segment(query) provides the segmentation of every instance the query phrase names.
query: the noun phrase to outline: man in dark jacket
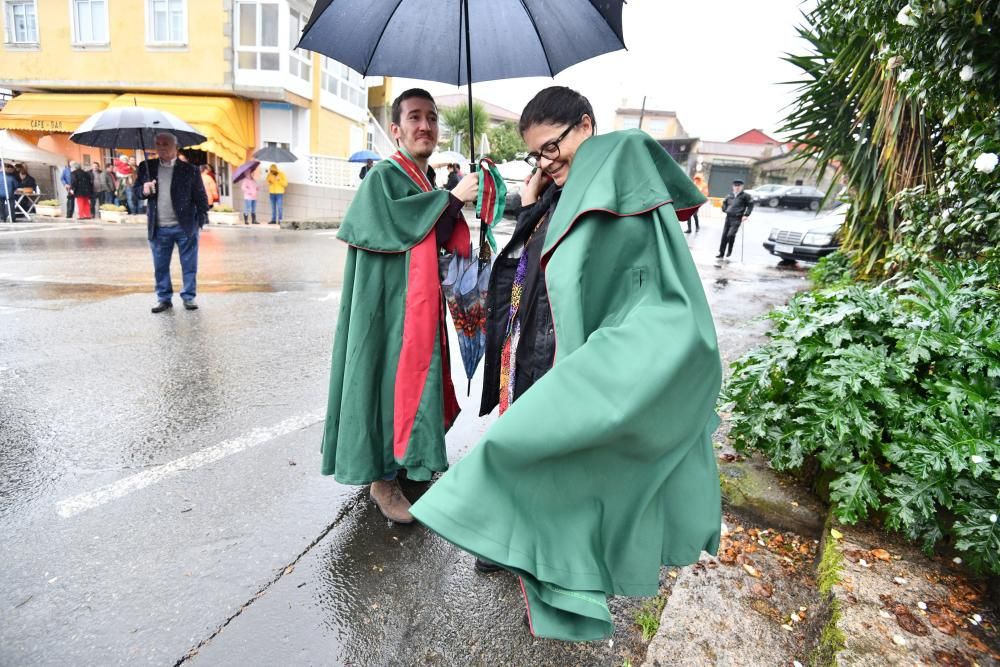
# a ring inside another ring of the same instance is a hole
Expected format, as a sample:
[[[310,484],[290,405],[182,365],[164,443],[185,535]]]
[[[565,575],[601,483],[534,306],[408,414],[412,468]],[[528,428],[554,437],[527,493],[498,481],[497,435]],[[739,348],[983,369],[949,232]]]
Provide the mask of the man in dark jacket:
[[[733,181],[732,192],[723,201],[722,210],[726,215],[726,219],[717,259],[731,256],[740,225],[747,220],[754,207],[753,201],[749,194],[743,192],[744,184],[743,180],[738,179]]]
[[[178,159],[177,137],[169,133],[159,133],[153,141],[158,156],[157,160],[146,160],[139,167],[134,190],[137,198],[147,200],[147,236],[153,256],[157,303],[152,309],[152,313],[159,313],[171,308],[173,291],[170,275],[170,266],[174,244],[178,247],[183,277],[183,290],[180,295],[187,310],[196,310],[198,306],[195,301],[199,232],[205,221],[208,209],[207,198],[199,171],[195,166]]]

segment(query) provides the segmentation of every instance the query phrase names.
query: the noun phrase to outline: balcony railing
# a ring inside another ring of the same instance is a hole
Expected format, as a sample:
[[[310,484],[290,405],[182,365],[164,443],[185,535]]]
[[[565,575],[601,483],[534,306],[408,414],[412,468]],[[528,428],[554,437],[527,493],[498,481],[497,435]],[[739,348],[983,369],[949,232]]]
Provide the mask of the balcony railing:
[[[346,158],[310,154],[308,158],[308,184],[325,187],[356,188],[360,182],[358,175],[361,165],[349,162]]]

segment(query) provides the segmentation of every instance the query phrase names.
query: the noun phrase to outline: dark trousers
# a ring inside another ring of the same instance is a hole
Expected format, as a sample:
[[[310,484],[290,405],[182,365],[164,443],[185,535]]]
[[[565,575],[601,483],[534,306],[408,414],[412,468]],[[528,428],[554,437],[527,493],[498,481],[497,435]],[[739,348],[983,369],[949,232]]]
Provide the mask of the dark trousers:
[[[67,193],[66,202],[66,219],[72,219],[74,215],[75,207],[75,197],[71,194]]]
[[[697,212],[695,213],[687,220],[687,231],[691,233],[691,224],[693,219],[695,227],[695,231],[700,231],[700,223]]]
[[[719,256],[731,256],[738,231],[742,221],[741,217],[728,217],[727,215],[720,245],[719,252]]]
[[[196,282],[199,233],[197,229],[191,237],[179,226],[159,227],[153,240],[149,241],[154,263],[155,286],[158,301],[167,302],[172,300],[173,290],[170,275],[170,267],[174,245],[178,246],[183,282],[183,291],[179,294],[184,301],[195,299],[196,293]]]

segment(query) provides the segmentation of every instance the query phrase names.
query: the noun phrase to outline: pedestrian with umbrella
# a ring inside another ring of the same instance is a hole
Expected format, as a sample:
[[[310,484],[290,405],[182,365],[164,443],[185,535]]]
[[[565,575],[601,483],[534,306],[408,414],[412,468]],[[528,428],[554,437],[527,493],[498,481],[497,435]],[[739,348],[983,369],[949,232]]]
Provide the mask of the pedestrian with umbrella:
[[[256,160],[250,160],[239,166],[233,176],[233,182],[240,184],[244,203],[243,215],[244,225],[248,224],[248,215],[249,217],[249,223],[258,224],[256,213],[258,191],[259,189],[256,180],[257,168],[260,162]]]
[[[439,274],[439,250],[469,255],[471,242],[468,226],[461,214],[462,205],[477,198],[477,177],[471,174],[451,192],[434,189],[427,161],[438,141],[438,110],[430,94],[420,88],[405,91],[392,103],[392,135],[400,149],[389,158],[376,163],[361,184],[338,231],[338,238],[349,245],[333,350],[327,414],[322,444],[322,474],[334,476],[341,484],[370,485],[369,494],[383,515],[396,523],[411,523],[410,503],[401,490],[396,476],[402,469],[410,480],[425,481],[448,466],[444,436],[460,410],[450,376],[444,299]]]
[[[369,150],[364,150],[353,153],[348,159],[349,162],[358,163],[364,163],[359,173],[359,179],[363,180],[367,174],[371,169],[375,162],[382,158],[376,153]]]
[[[187,310],[196,310],[198,306],[195,300],[199,231],[207,220],[208,205],[205,190],[197,167],[178,158],[178,147],[202,144],[207,138],[173,114],[155,109],[135,106],[111,108],[90,116],[70,137],[71,141],[86,146],[139,149],[144,157],[148,146],[153,145],[158,159],[144,161],[137,166],[133,191],[137,200],[147,202],[147,235],[153,259],[157,302],[151,309],[153,313],[161,313],[171,308],[173,291],[170,275],[170,264],[175,244],[179,251],[184,286],[180,295]]]

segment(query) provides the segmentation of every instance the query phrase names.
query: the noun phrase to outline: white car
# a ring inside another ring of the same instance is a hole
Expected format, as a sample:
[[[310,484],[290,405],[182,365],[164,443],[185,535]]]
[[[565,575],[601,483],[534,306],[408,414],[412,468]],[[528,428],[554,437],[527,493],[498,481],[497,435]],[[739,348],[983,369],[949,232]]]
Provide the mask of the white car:
[[[766,241],[762,244],[769,252],[785,261],[797,260],[811,262],[816,262],[821,258],[836,251],[840,245],[840,230],[846,217],[849,207],[845,205],[823,216],[800,219],[783,220],[780,226],[772,228]]]

